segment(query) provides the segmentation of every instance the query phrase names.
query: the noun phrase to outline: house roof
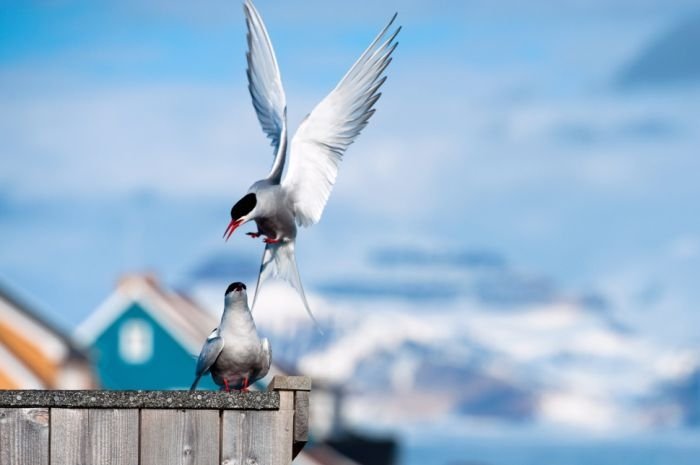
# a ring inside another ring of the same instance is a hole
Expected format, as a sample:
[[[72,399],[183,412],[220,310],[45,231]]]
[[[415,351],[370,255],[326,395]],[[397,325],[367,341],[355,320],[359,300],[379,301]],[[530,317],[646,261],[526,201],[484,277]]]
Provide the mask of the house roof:
[[[161,287],[156,278],[148,274],[130,274],[122,277],[118,282],[114,291],[76,330],[76,337],[81,344],[88,346],[92,343],[133,304],[137,303],[181,344],[184,348],[193,353],[197,353],[206,337],[218,324],[218,318],[200,307],[187,298],[175,292],[168,291]]]
[[[76,362],[84,366],[88,365],[88,358],[63,331],[43,317],[26,303],[13,294],[5,287],[0,285],[0,361],[0,387],[37,388],[56,387],[62,385],[61,376],[66,364]]]

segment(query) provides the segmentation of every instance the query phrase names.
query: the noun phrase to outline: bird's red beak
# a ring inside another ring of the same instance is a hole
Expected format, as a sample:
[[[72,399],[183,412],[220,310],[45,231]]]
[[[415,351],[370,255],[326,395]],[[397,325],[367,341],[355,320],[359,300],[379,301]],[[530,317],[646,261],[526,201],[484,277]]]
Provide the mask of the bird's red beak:
[[[225,231],[223,236],[225,239],[227,241],[236,229],[241,225],[243,221],[240,219],[238,220],[231,220]]]

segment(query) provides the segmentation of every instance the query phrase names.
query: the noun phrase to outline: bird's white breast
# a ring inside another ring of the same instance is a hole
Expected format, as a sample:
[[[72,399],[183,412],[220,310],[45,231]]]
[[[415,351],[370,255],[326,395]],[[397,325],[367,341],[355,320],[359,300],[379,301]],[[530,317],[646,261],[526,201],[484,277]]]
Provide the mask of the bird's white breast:
[[[285,191],[280,185],[268,185],[264,186],[258,186],[255,191],[257,202],[255,210],[255,220],[261,232],[270,237],[288,240],[293,240],[296,236],[297,229],[294,216],[293,205]]]

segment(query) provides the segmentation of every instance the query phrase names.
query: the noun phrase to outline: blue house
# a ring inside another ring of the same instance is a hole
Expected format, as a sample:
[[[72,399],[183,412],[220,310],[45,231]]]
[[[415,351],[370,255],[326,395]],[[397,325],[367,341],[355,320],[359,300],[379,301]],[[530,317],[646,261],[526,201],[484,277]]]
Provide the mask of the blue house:
[[[188,389],[194,377],[196,358],[206,337],[218,325],[219,316],[206,311],[184,296],[162,288],[153,276],[132,274],[122,278],[113,292],[76,330],[75,337],[91,354],[96,373],[103,388],[112,389]],[[200,389],[218,389],[208,376],[200,384]]]

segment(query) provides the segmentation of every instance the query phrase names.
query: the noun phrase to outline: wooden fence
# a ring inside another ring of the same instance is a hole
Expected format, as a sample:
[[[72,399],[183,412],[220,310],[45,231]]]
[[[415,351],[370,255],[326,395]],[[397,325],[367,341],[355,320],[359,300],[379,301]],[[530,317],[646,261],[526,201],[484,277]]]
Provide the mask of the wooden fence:
[[[0,391],[0,465],[288,465],[308,440],[308,406],[311,383],[309,378],[275,376],[266,392],[231,393],[208,391],[42,391],[35,390]]]

